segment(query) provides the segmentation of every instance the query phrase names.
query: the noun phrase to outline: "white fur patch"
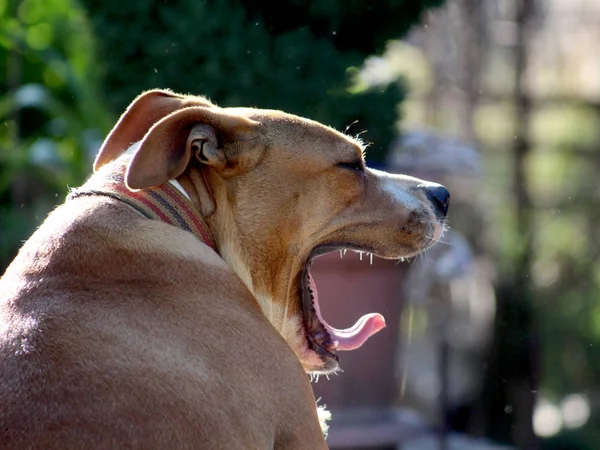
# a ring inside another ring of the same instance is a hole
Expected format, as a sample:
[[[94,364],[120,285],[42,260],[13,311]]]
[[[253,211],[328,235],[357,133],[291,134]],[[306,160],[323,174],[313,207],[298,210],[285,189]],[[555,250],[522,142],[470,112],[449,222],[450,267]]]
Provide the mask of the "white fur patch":
[[[408,208],[413,209],[419,206],[416,198],[405,189],[404,189],[400,180],[389,174],[375,169],[368,169],[372,172],[379,178],[382,190],[388,194],[393,200],[403,208]]]
[[[322,431],[325,437],[327,437],[329,429],[329,426],[327,422],[331,420],[331,412],[326,409],[326,405],[318,405],[319,398],[317,401],[317,411],[318,417]]]
[[[183,194],[187,199],[191,201],[191,198],[187,193],[182,186],[177,180],[173,179],[168,181],[171,184]]]
[[[387,193],[389,193],[396,202],[404,207],[408,207],[416,203],[415,198],[405,190],[392,180],[384,180],[383,187]]]
[[[122,155],[132,155],[136,153],[140,146],[141,145],[141,141],[137,141],[128,148]]]
[[[394,175],[374,169],[368,169],[378,177],[382,190],[388,194],[395,202],[403,208],[417,210],[420,208],[420,202],[411,192],[411,190],[429,187],[435,187],[442,186],[437,183],[429,182],[408,176],[402,175]]]

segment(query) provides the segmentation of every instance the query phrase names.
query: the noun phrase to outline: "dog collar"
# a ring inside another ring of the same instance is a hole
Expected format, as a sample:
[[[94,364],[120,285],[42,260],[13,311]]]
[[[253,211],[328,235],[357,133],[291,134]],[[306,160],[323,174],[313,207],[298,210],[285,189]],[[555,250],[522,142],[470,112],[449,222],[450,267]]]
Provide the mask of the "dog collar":
[[[104,196],[116,199],[130,206],[149,219],[159,220],[192,233],[203,242],[217,251],[213,237],[204,224],[200,214],[187,195],[176,185],[169,182],[159,186],[133,191],[125,186],[123,173],[119,171],[114,171],[103,177],[93,177],[82,187],[72,190],[67,197],[67,201],[84,196]]]

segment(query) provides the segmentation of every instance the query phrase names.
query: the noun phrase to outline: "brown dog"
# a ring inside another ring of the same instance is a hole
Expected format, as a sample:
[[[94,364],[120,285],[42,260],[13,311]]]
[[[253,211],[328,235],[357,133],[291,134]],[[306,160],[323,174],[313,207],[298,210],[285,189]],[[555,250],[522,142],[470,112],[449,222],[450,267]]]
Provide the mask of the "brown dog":
[[[183,96],[164,91],[148,91],[136,99],[122,116],[100,150],[91,179],[55,210],[23,247],[0,281],[0,448],[204,448],[209,449],[326,448],[307,374],[336,371],[339,351],[354,349],[386,325],[379,314],[366,315],[348,330],[335,330],[320,317],[316,289],[309,275],[310,261],[319,254],[341,248],[360,250],[395,259],[414,255],[433,244],[442,233],[449,195],[443,186],[365,168],[361,142],[318,123],[277,111],[242,108],[219,108],[201,97]]]

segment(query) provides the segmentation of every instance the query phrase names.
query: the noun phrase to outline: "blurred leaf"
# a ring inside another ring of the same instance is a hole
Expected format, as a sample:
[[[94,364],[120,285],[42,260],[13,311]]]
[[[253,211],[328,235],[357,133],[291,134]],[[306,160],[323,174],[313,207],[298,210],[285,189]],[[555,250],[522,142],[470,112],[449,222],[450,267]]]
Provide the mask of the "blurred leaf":
[[[119,114],[141,90],[159,87],[205,95],[222,106],[237,106],[244,105],[283,110],[317,120],[341,130],[357,120],[365,139],[374,143],[368,154],[369,161],[382,162],[392,139],[397,135],[397,105],[403,98],[403,88],[399,83],[367,89],[366,85],[355,84],[355,71],[371,53],[382,50],[388,40],[400,37],[416,22],[425,8],[439,5],[442,0],[388,0],[375,7],[365,2],[315,1],[305,5],[295,1],[284,2],[216,0],[212,2],[143,0],[127,7],[118,0],[83,0],[102,42],[103,58],[107,63],[105,82],[113,110]]]
[[[20,244],[55,205],[62,202],[68,186],[78,186],[91,171],[91,163],[102,138],[109,129],[114,118],[108,112],[100,94],[98,71],[93,38],[84,13],[74,0],[25,0],[19,5],[18,18],[10,17],[6,3],[0,4],[0,73],[13,73],[12,78],[0,76],[0,123],[4,124],[0,129],[0,225],[0,267],[5,266],[13,257]]]

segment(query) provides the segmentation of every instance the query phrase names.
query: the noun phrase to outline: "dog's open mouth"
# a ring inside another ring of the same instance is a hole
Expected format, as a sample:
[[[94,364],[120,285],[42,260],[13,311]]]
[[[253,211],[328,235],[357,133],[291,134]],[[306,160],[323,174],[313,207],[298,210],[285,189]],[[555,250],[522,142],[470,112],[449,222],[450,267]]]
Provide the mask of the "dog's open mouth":
[[[329,325],[323,318],[320,311],[319,299],[316,287],[310,273],[310,268],[315,257],[339,249],[348,247],[321,246],[312,251],[303,270],[301,283],[302,301],[304,324],[309,349],[315,352],[323,362],[323,366],[314,372],[326,373],[336,369],[338,364],[337,351],[353,350],[365,343],[367,339],[385,327],[385,321],[382,315],[377,313],[371,313],[363,316],[352,326],[346,329],[337,329]]]

